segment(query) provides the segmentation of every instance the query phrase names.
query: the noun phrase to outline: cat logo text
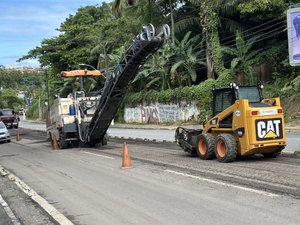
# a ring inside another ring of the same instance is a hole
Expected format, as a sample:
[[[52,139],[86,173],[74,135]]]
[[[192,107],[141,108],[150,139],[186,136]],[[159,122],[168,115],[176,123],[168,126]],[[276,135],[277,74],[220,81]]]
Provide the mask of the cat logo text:
[[[280,139],[283,137],[282,126],[282,119],[266,119],[262,120],[257,120],[255,121],[256,125],[256,137],[257,141],[263,140],[267,140]]]

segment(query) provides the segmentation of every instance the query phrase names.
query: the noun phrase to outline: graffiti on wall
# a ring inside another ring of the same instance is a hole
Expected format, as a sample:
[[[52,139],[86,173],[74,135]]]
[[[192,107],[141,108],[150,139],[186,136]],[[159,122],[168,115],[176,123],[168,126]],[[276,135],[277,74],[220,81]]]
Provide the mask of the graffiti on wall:
[[[124,114],[124,120],[129,123],[135,122],[140,123],[157,123],[187,121],[199,118],[200,112],[197,102],[193,102],[188,104],[186,102],[182,102],[179,104],[162,104],[158,103],[149,105],[140,105],[134,108],[125,107]]]
[[[124,113],[124,117],[125,121],[129,123],[136,122],[141,123],[141,113],[140,108],[125,108]]]
[[[158,107],[152,106],[140,106],[141,114],[142,123],[158,123],[159,121],[159,112],[157,108]]]
[[[173,105],[159,105],[161,104],[157,105],[157,106],[159,113],[160,122],[172,122],[179,121],[180,119],[180,109],[179,105],[171,104]]]

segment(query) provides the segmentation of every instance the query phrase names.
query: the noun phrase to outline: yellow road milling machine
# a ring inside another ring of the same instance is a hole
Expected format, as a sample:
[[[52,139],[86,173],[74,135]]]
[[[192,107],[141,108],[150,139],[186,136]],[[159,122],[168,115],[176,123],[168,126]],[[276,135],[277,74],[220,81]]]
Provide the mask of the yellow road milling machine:
[[[254,86],[238,86],[233,83],[228,88],[212,88],[213,95],[212,110],[212,118],[206,122],[202,129],[198,129],[179,127],[176,129],[175,138],[177,143],[186,151],[192,154],[197,154],[200,159],[208,160],[217,157],[217,160],[224,163],[234,161],[238,155],[245,156],[257,154],[261,154],[265,157],[269,158],[273,158],[278,156],[284,148],[286,144],[286,139],[284,127],[284,116],[279,97],[275,98],[268,98],[264,99],[262,95],[262,85]]]

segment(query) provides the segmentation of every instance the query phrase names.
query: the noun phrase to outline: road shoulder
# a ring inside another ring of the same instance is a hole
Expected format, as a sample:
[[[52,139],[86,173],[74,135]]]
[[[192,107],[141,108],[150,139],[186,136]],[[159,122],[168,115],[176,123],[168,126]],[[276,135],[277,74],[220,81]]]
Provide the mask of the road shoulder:
[[[1,174],[0,179],[0,194],[7,204],[18,221],[22,224],[27,225],[38,224],[57,225],[59,224],[38,204],[28,195],[23,191],[21,189],[14,181],[8,178],[8,173],[4,171],[2,166],[0,165],[1,169],[0,174]],[[2,212],[1,216],[0,221],[11,221],[11,219],[7,218],[7,213],[3,214]],[[17,223],[3,223],[6,224],[19,224]]]

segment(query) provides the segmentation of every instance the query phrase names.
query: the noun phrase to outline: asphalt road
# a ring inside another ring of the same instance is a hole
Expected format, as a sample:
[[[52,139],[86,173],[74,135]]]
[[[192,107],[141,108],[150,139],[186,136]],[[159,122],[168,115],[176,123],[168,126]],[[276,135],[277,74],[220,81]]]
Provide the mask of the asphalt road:
[[[174,225],[203,224],[299,224],[300,218],[300,180],[299,175],[300,169],[299,158],[280,157],[276,159],[267,159],[254,157],[245,159],[240,159],[231,164],[222,164],[215,161],[204,161],[191,157],[179,150],[175,144],[164,143],[128,142],[128,148],[132,157],[133,169],[121,169],[122,141],[111,140],[109,144],[98,149],[79,148],[64,150],[52,150],[49,143],[42,136],[30,134],[22,130],[22,141],[0,144],[0,164],[13,172],[57,209],[66,216],[75,224],[108,224],[170,224]]]
[[[110,127],[108,130],[108,134],[111,136],[115,137],[134,138],[146,139],[162,141],[163,140],[170,141],[174,141],[175,130],[159,129],[140,129],[118,128],[114,128]],[[291,152],[300,151],[300,132],[287,132],[286,137],[287,135],[287,145],[284,150],[284,151]],[[45,124],[41,123],[33,123],[22,121],[20,123],[20,127],[44,131],[46,130]]]
[[[48,214],[37,204],[31,200],[29,196],[24,193],[17,185],[4,176],[5,177],[0,177],[0,199],[1,197],[3,202],[5,198],[4,208],[0,206],[0,224],[3,225],[58,225],[53,218]]]

